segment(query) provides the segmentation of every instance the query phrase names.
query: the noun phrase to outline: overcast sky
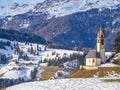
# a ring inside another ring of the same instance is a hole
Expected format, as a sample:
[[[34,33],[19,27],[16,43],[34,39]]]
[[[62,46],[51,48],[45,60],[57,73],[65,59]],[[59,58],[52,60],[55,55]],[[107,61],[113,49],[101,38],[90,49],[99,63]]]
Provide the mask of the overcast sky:
[[[21,5],[22,4],[35,3],[39,3],[45,1],[43,0],[0,0],[0,7],[5,6],[3,7],[8,7],[12,5],[14,3],[19,3]]]

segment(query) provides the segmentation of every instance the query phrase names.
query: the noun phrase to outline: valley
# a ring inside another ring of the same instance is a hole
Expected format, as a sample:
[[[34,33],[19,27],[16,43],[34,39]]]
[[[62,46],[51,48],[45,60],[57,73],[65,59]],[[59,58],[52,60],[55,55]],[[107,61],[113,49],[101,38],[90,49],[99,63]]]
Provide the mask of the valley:
[[[0,0],[0,90],[119,90],[120,84],[120,12],[120,0],[10,0]]]

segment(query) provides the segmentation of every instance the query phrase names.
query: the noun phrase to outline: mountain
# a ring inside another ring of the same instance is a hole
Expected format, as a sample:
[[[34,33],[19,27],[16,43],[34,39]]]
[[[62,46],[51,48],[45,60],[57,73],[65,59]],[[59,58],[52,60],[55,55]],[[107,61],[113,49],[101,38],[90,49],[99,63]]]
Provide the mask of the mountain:
[[[20,14],[31,11],[34,12],[40,12],[47,13],[49,14],[48,18],[53,17],[53,16],[58,17],[67,15],[77,12],[83,12],[91,9],[98,8],[100,9],[105,8],[113,9],[117,7],[120,3],[120,0],[83,0],[85,1],[81,0],[40,0],[38,4],[38,0],[36,3],[31,4],[30,2],[35,2],[33,1],[27,1],[30,3],[27,3],[23,1],[21,1],[25,3],[20,5],[18,4],[22,2],[16,3],[18,2],[14,3],[13,2],[13,6],[12,4],[10,8],[10,5],[8,9],[8,7],[1,7],[0,9],[1,13],[0,15],[3,16],[11,15],[12,16]],[[14,0],[13,0],[14,2],[16,1]]]
[[[70,0],[46,0],[43,2],[31,4],[22,4],[24,5],[15,4],[10,8],[1,8],[0,11],[3,13],[0,13],[1,18],[0,21],[0,27],[3,28],[7,29],[11,29],[26,33],[33,33],[38,35],[42,37],[48,41],[55,43],[63,48],[66,48],[71,49],[75,47],[84,48],[94,48],[96,43],[96,35],[98,31],[100,26],[100,22],[102,21],[102,25],[106,35],[106,40],[107,50],[113,50],[113,45],[114,37],[112,37],[116,35],[116,32],[120,30],[120,13],[119,15],[120,7],[120,0]]]

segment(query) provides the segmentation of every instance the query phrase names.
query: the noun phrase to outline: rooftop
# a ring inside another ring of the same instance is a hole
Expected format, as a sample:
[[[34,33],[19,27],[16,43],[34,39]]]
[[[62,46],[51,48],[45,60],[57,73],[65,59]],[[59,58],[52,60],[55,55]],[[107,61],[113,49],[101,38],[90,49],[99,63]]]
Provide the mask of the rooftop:
[[[96,53],[98,52],[95,50],[90,50],[87,55],[86,58],[100,58],[100,53]]]

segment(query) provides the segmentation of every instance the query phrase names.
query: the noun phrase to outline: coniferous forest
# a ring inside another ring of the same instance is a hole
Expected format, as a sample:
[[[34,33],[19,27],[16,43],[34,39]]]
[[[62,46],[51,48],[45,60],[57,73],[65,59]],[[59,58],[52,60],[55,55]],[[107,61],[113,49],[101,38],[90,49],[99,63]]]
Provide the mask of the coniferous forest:
[[[32,34],[33,35],[25,33],[21,33],[17,31],[11,30],[0,29],[0,38],[3,38],[8,39],[14,41],[27,42],[36,43],[45,44],[46,42],[44,39],[39,36]]]

